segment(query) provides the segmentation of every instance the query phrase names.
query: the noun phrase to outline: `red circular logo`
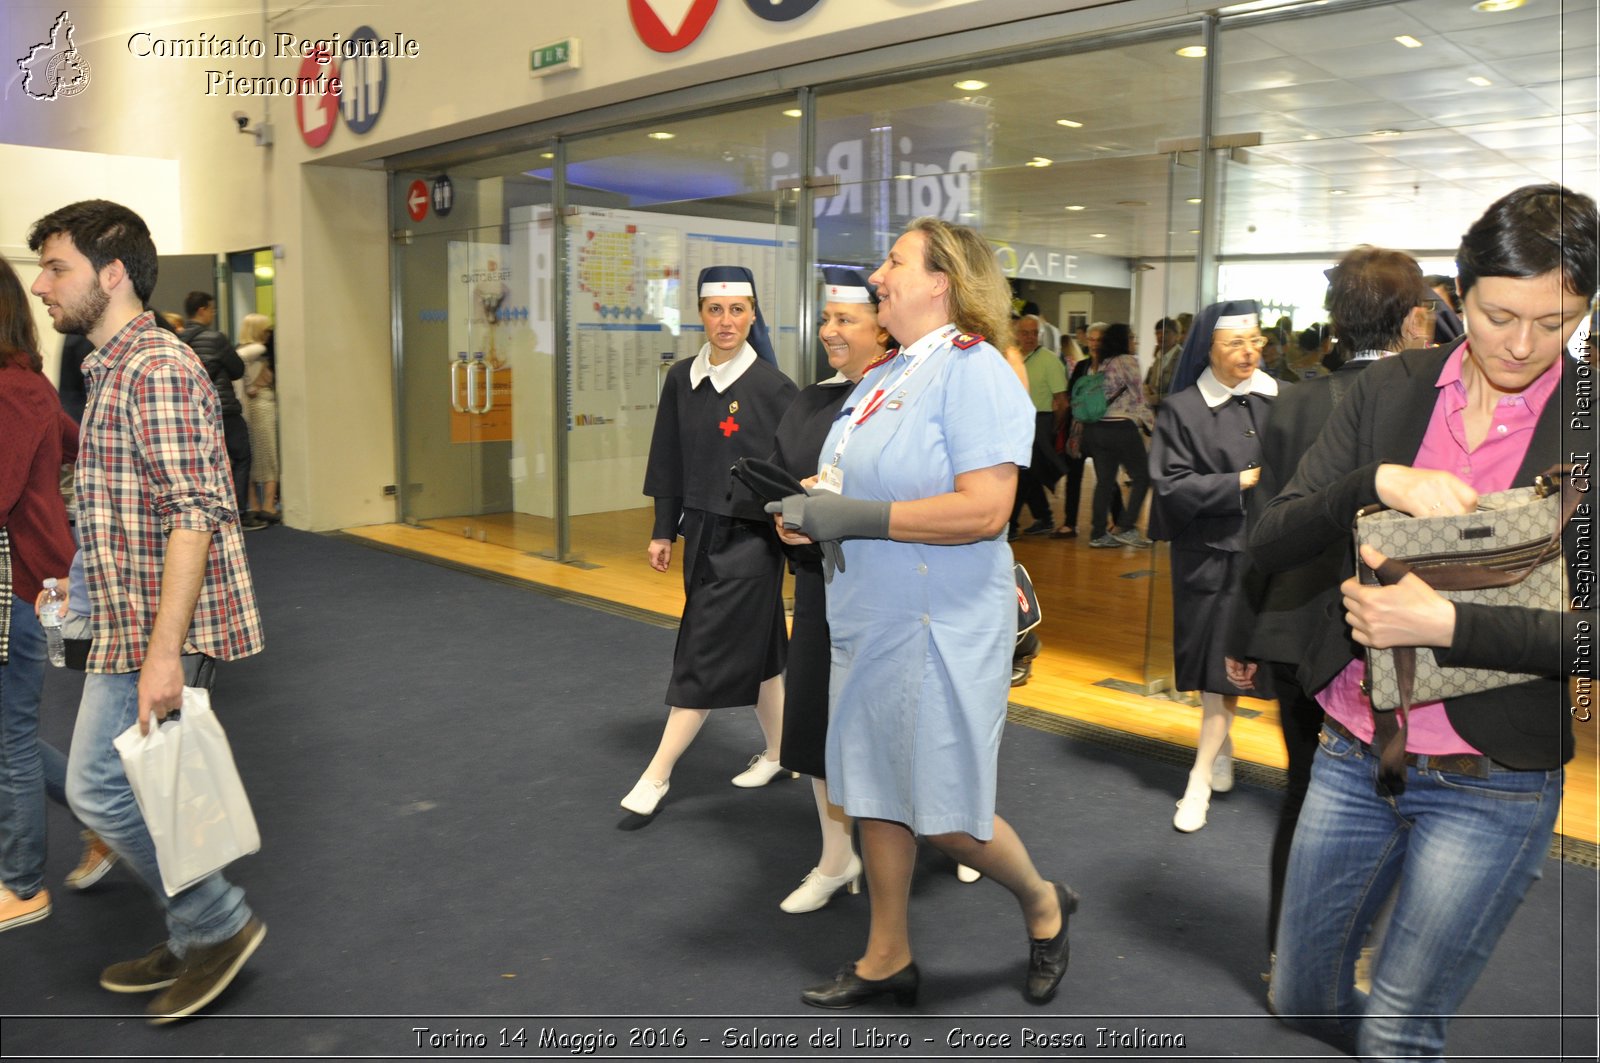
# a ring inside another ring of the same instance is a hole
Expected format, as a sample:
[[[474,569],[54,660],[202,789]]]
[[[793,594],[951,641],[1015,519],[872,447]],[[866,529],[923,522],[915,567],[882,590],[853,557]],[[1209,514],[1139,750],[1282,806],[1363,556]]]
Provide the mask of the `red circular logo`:
[[[327,142],[336,124],[338,112],[338,94],[331,91],[318,95],[297,95],[295,102],[297,124],[303,140],[310,148],[319,148]],[[326,54],[319,51],[303,59],[298,72],[299,79],[315,79],[320,76],[332,77],[331,63],[325,65],[321,60]]]
[[[665,53],[677,51],[689,45],[702,33],[717,5],[717,0],[694,0],[676,33],[669,31],[648,0],[629,0],[630,16],[639,39],[654,51]]]

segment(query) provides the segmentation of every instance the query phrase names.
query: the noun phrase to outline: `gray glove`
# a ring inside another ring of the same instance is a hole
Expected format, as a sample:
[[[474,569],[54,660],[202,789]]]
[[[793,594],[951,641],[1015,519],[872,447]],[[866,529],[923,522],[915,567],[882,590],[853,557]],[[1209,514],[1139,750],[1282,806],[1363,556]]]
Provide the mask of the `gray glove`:
[[[890,502],[848,498],[830,491],[820,491],[815,493],[789,495],[780,501],[766,503],[765,512],[782,515],[784,528],[802,533],[819,543],[854,538],[889,539]]]

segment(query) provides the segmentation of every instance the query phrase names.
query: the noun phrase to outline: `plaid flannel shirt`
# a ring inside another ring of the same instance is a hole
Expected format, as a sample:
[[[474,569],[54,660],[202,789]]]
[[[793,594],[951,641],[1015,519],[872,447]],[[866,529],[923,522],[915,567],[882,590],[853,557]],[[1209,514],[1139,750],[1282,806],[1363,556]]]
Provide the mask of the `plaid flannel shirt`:
[[[94,635],[88,671],[117,674],[141,669],[159,602],[168,535],[178,528],[214,533],[186,646],[223,661],[248,656],[262,649],[263,635],[241,533],[216,392],[197,356],[145,312],[130,322],[82,363],[88,391],[77,469],[77,503]]]

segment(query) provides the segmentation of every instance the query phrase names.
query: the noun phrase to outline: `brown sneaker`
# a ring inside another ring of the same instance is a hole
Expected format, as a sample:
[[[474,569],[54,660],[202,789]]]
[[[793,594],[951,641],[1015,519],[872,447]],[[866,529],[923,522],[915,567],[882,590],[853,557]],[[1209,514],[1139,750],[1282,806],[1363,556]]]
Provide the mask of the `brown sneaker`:
[[[41,889],[30,898],[20,898],[8,888],[0,885],[0,932],[8,930],[42,920],[50,915],[52,908],[50,896],[47,890]]]
[[[171,986],[177,979],[184,962],[174,955],[164,942],[140,959],[116,963],[104,969],[100,979],[101,987],[112,992],[123,993],[151,992]]]
[[[117,862],[118,857],[94,831],[85,830],[80,833],[85,846],[78,866],[66,876],[64,884],[71,890],[84,890],[99,882]]]
[[[211,945],[192,948],[182,961],[182,968],[173,984],[149,1005],[150,1022],[155,1025],[164,1024],[195,1013],[207,1005],[225,990],[264,938],[267,926],[253,915],[241,930],[225,941]]]

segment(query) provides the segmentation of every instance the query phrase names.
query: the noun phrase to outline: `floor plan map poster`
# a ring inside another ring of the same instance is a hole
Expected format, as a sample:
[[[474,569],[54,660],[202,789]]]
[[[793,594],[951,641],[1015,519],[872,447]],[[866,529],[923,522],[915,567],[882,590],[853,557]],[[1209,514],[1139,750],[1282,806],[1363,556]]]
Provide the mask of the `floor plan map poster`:
[[[703,266],[714,264],[746,265],[758,279],[758,294],[784,365],[793,363],[793,327],[784,332],[771,315],[785,277],[795,284],[795,246],[792,229],[723,220],[585,207],[567,217],[568,370],[569,452],[572,511],[576,514],[637,507],[646,503],[641,491],[662,378],[675,360],[695,356],[704,341],[693,283]]]

